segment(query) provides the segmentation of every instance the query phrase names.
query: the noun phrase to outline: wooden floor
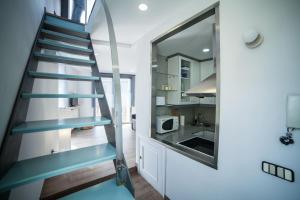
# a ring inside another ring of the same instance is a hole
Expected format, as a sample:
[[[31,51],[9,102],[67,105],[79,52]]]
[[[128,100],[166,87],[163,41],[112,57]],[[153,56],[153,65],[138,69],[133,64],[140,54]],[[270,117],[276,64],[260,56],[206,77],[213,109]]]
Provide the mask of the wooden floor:
[[[132,181],[135,191],[135,199],[138,200],[164,200],[164,198],[141,176],[138,174],[136,170],[131,170],[131,177]],[[71,191],[70,191],[65,194],[61,194],[56,196],[49,197],[44,199],[57,199],[71,193]],[[94,185],[98,183],[95,183],[91,185]],[[78,189],[75,191],[72,192],[76,192]],[[103,182],[104,180],[100,181]],[[85,186],[88,187],[88,186],[89,185]],[[43,199],[42,197],[40,198]]]
[[[142,177],[136,172],[133,172],[132,175],[132,179],[135,190],[135,199],[138,200],[164,200],[164,198]]]
[[[164,198],[141,176],[137,173],[136,169],[132,169],[131,172],[131,176],[132,180],[135,190],[135,199],[138,200],[164,200]],[[61,193],[46,197],[41,196],[41,199],[57,199],[66,195],[70,194],[70,193],[78,191],[81,189],[91,186],[109,179],[113,177],[113,175],[100,179],[98,181],[87,183],[89,184],[81,185],[79,188],[73,187],[73,191],[72,190],[66,191],[61,192]]]
[[[61,197],[80,190],[87,187],[100,183],[113,177],[115,173],[114,165],[112,161],[108,161],[104,163],[75,171],[69,173],[46,179],[43,186],[41,194],[40,199],[46,200],[50,200],[57,199]],[[132,132],[130,125],[124,125],[123,128],[124,154],[127,164],[130,169],[132,176],[133,183],[136,190],[136,199],[145,200],[159,200],[163,199],[157,191],[148,183],[140,176],[136,173],[135,154],[135,133]],[[104,129],[100,129],[103,127],[98,127],[90,130],[80,131],[76,131],[72,133],[72,149],[80,148],[84,147],[108,142],[107,141],[105,135]]]

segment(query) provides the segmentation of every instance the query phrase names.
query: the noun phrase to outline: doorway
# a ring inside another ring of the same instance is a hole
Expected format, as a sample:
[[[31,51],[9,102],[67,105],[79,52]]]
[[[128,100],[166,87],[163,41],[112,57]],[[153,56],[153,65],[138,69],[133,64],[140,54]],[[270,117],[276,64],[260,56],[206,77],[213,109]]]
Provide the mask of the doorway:
[[[121,84],[121,88],[122,114],[122,123],[125,124],[129,124],[131,123],[131,119],[132,109],[134,107],[133,103],[134,98],[132,88],[132,83],[135,80],[131,77],[124,77],[120,79]],[[114,110],[114,99],[113,90],[112,77],[104,77],[103,79],[102,77],[102,82],[105,92],[110,111],[111,111],[112,114]],[[100,109],[98,104],[96,104],[96,116],[101,116],[101,114]]]

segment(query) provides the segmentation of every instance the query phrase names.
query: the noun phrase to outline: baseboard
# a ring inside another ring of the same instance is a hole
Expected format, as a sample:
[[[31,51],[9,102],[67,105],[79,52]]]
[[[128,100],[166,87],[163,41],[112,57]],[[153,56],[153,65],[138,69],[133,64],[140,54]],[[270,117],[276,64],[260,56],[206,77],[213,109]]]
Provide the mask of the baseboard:
[[[172,200],[170,198],[165,195],[164,196],[164,200]]]

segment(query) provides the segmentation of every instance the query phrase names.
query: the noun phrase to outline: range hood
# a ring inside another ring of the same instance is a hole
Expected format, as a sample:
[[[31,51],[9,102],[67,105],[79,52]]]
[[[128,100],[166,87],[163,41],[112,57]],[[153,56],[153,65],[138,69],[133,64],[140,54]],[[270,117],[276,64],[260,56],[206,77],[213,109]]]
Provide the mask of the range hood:
[[[216,72],[205,79],[195,86],[190,89],[186,92],[186,95],[191,96],[200,97],[198,98],[211,97],[215,97],[216,95]]]

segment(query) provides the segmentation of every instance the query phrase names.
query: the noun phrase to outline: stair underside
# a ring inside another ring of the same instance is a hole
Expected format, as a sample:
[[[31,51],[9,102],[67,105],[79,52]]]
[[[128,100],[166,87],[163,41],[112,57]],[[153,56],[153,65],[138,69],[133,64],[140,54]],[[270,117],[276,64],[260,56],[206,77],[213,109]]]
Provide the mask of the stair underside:
[[[88,46],[90,44],[90,40],[74,36],[66,34],[53,31],[44,29],[41,29],[41,32],[44,37],[55,40],[65,42],[71,43],[79,45]]]
[[[12,134],[21,134],[39,132],[55,130],[70,128],[77,128],[89,126],[101,126],[111,124],[111,120],[103,117],[86,117],[82,118],[73,118],[61,119],[49,120],[31,121],[22,123],[12,129]]]
[[[45,19],[45,20],[57,25],[60,26],[73,30],[80,31],[84,31],[85,27],[85,25],[80,23],[74,22],[70,20],[63,18],[62,17],[47,13]]]
[[[34,181],[51,177],[66,173],[72,171],[109,160],[112,160],[116,158],[116,154],[115,149],[112,145],[108,144],[102,144],[100,145],[92,146],[75,150],[58,153],[34,158],[21,161],[19,161],[13,165],[5,175],[0,181],[0,192],[5,191],[18,186],[29,183]]]
[[[89,33],[84,31],[73,30],[68,27],[54,23],[50,21],[45,20],[44,23],[44,28],[49,30],[66,34],[82,38],[87,39]]]
[[[77,75],[63,74],[49,73],[39,72],[29,71],[28,73],[31,77],[35,78],[48,79],[54,79],[67,80],[84,81],[95,81],[100,80],[100,78],[95,76],[87,76]]]
[[[79,200],[88,199],[93,200],[91,199],[116,200],[134,200],[133,196],[131,194],[124,185],[118,186],[117,187],[115,179],[112,179],[96,185],[85,189],[67,196],[66,196],[60,199],[65,200]]]
[[[93,53],[93,52],[91,49],[74,46],[66,44],[61,43],[56,41],[45,39],[39,39],[38,41],[39,45],[43,48],[48,49],[59,51],[62,51],[75,54],[84,55],[89,55]]]
[[[41,93],[22,93],[21,97],[24,98],[102,98],[105,96],[102,94],[59,94]]]
[[[85,66],[90,66],[95,64],[95,61],[91,60],[82,59],[67,57],[63,56],[51,55],[43,53],[35,52],[34,55],[36,57],[40,60],[49,62],[62,63],[70,64],[74,65]]]

